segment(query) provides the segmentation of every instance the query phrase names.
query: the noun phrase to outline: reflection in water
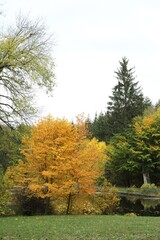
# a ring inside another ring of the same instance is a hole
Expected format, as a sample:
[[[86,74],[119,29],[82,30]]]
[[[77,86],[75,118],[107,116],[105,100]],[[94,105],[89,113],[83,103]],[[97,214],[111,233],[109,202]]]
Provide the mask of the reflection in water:
[[[156,208],[160,203],[160,199],[155,199],[147,198],[143,198],[141,199],[140,199],[142,206],[143,204],[144,209],[150,209],[151,208],[156,209]]]
[[[134,213],[138,215],[145,216],[160,216],[160,199],[143,198],[139,198],[130,196],[131,197],[121,197],[120,206],[118,212],[118,213],[123,214],[130,213]]]

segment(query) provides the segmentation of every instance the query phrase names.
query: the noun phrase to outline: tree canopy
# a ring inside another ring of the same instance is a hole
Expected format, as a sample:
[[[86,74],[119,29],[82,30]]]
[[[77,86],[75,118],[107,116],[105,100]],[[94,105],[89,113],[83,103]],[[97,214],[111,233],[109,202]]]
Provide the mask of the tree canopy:
[[[107,154],[110,160],[107,162],[106,171],[108,177],[114,184],[123,185],[128,185],[134,184],[139,186],[143,183],[159,183],[160,181],[158,174],[160,167],[159,153],[160,149],[160,108],[158,110],[145,116],[141,117],[140,116],[135,118],[132,125],[123,135],[115,136],[110,143],[108,147]]]
[[[34,116],[35,112],[35,108],[32,100],[33,100],[35,86],[45,89],[47,93],[52,91],[55,84],[54,79],[54,61],[51,55],[51,48],[52,42],[51,37],[48,36],[45,26],[41,21],[32,22],[25,18],[19,17],[17,21],[16,27],[10,27],[7,32],[1,33],[0,42],[0,124],[4,124],[10,127],[20,122],[30,120],[31,116]]]
[[[13,129],[10,129],[10,128],[6,126],[0,127],[0,168],[1,166],[4,173],[7,170],[8,166],[14,165],[19,161],[17,160],[22,159],[23,155],[20,153],[20,149],[22,144],[22,139],[24,135],[28,135],[30,130],[30,126],[21,124],[22,125],[17,126]]]

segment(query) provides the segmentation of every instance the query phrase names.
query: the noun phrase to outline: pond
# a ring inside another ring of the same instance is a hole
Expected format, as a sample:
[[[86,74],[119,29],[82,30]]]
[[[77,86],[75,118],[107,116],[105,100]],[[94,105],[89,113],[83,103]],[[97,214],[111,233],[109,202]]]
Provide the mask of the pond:
[[[137,215],[144,216],[160,216],[160,199],[156,198],[143,198],[132,196],[121,196],[120,205],[118,212],[119,213],[121,214],[134,213]]]

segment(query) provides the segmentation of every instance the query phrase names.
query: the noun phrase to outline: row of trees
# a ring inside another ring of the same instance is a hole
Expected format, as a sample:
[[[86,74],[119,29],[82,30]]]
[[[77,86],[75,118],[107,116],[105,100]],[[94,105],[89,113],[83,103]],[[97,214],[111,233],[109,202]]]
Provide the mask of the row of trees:
[[[6,175],[1,178],[1,190],[4,202],[5,197],[9,200],[8,193],[4,190],[8,188],[15,189],[11,196],[15,196],[15,201],[22,208],[20,212],[28,213],[35,212],[35,206],[39,205],[44,213],[51,212],[64,212],[68,213],[72,212],[81,213],[86,211],[101,212],[106,212],[108,208],[116,207],[118,200],[115,196],[115,190],[109,192],[111,188],[106,187],[100,188],[100,186],[104,181],[104,172],[107,179],[112,183],[121,186],[128,186],[135,185],[140,186],[144,183],[148,183],[153,182],[159,184],[160,180],[158,175],[159,167],[159,126],[160,118],[159,109],[151,107],[151,102],[143,97],[143,95],[138,87],[138,83],[134,84],[132,69],[127,70],[128,60],[123,57],[120,67],[117,72],[118,85],[114,87],[113,94],[109,103],[108,111],[104,114],[98,115],[92,123],[89,119],[86,124],[80,117],[75,125],[65,120],[57,120],[50,117],[43,119],[35,126],[27,126],[22,124],[13,129],[1,124],[1,130],[0,145],[1,147],[0,156],[2,171]],[[98,198],[93,194],[97,191],[101,191],[101,197]],[[107,196],[103,193],[104,189],[110,193]],[[84,204],[82,208],[79,199]],[[34,209],[28,211],[34,204]],[[58,211],[57,206],[61,206]]]
[[[128,59],[124,57],[120,63],[120,68],[115,72],[118,83],[113,89],[113,93],[108,104],[106,112],[95,117],[93,121],[88,119],[87,124],[82,118],[78,118],[76,123],[71,123],[66,120],[55,119],[50,117],[40,120],[36,126],[27,126],[26,123],[35,116],[36,110],[32,101],[34,90],[37,86],[45,88],[47,93],[52,92],[54,85],[54,61],[50,54],[51,39],[47,34],[44,24],[37,22],[31,22],[23,18],[18,18],[16,27],[6,32],[1,34],[0,43],[0,164],[0,214],[11,213],[6,204],[9,199],[20,206],[30,213],[36,210],[28,210],[33,206],[40,205],[44,212],[77,213],[104,213],[108,212],[119,203],[114,189],[105,184],[104,175],[113,183],[117,185],[129,186],[133,184],[140,186],[143,182],[147,183],[151,182],[160,183],[158,172],[160,167],[159,154],[159,129],[160,115],[159,111],[152,107],[151,101],[144,97],[141,89],[135,81],[134,68],[128,69]]]
[[[8,167],[3,178],[4,183],[3,196],[9,197],[7,196],[8,189],[12,194],[12,205],[17,204],[15,205],[22,209],[16,210],[22,213],[32,214],[36,212],[36,209],[29,210],[36,203],[41,206],[38,210],[41,213],[77,213],[107,213],[113,210],[117,205],[118,199],[116,196],[116,191],[112,188],[105,184],[104,175],[104,167],[107,160],[106,149],[106,143],[97,141],[94,137],[91,141],[88,137],[88,133],[85,120],[79,116],[76,123],[74,124],[64,119],[54,119],[50,116],[39,121],[37,125],[31,127],[31,130],[30,134],[25,136],[22,141],[21,153],[23,157],[15,164]],[[108,191],[108,195],[103,191]],[[103,182],[103,186],[101,186],[102,180]],[[98,191],[97,196],[95,193]]]
[[[37,111],[33,102],[34,91],[39,87],[45,89],[47,93],[51,93],[55,85],[54,78],[54,60],[51,56],[52,37],[47,34],[45,26],[41,21],[32,22],[27,19],[22,17],[18,17],[15,28],[11,27],[5,32],[1,33],[0,42],[0,147],[0,215],[13,213],[6,202],[11,201],[12,205],[21,206],[20,214],[27,210],[28,215],[35,211],[36,206],[40,206],[39,211],[46,213],[56,211],[57,206],[63,206],[67,214],[72,211],[81,212],[86,211],[103,212],[110,206],[116,205],[118,201],[115,197],[115,191],[111,192],[109,202],[101,192],[101,197],[94,195],[98,185],[98,179],[104,175],[104,164],[106,159],[105,150],[106,148],[105,143],[100,143],[94,138],[91,140],[87,138],[87,130],[85,124],[79,119],[75,125],[65,120],[56,120],[49,117],[40,121],[36,126],[27,126],[26,124],[31,123],[36,115]],[[29,209],[34,205],[33,210]],[[84,206],[89,204],[89,207]]]
[[[118,83],[113,89],[112,96],[109,97],[110,99],[107,106],[107,111],[104,113],[100,113],[99,116],[96,115],[93,121],[88,120],[89,126],[92,136],[109,144],[108,147],[107,154],[110,160],[106,165],[106,177],[114,184],[121,186],[129,186],[134,185],[140,186],[144,183],[150,183],[151,181],[157,184],[160,184],[160,177],[158,177],[158,172],[160,167],[159,152],[159,142],[160,138],[159,131],[159,111],[158,109],[159,103],[152,107],[151,101],[147,98],[144,97],[141,89],[135,81],[134,73],[134,69],[128,67],[129,60],[124,57],[120,63],[119,69],[115,72]]]

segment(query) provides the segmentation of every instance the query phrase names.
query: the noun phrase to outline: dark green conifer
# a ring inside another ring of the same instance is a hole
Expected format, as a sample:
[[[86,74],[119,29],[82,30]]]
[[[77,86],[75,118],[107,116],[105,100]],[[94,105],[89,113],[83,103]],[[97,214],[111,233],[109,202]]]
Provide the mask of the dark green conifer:
[[[131,123],[132,120],[135,116],[142,115],[146,107],[150,105],[151,104],[149,100],[144,98],[141,88],[138,86],[138,82],[135,82],[134,69],[135,68],[128,68],[128,64],[129,60],[125,57],[123,57],[121,62],[120,60],[120,66],[116,72],[115,70],[116,77],[118,82],[116,86],[114,87],[112,92],[112,96],[109,97],[110,101],[108,102],[107,113],[108,123],[109,133],[110,137],[118,133],[123,133],[123,131],[127,128],[129,123]]]

